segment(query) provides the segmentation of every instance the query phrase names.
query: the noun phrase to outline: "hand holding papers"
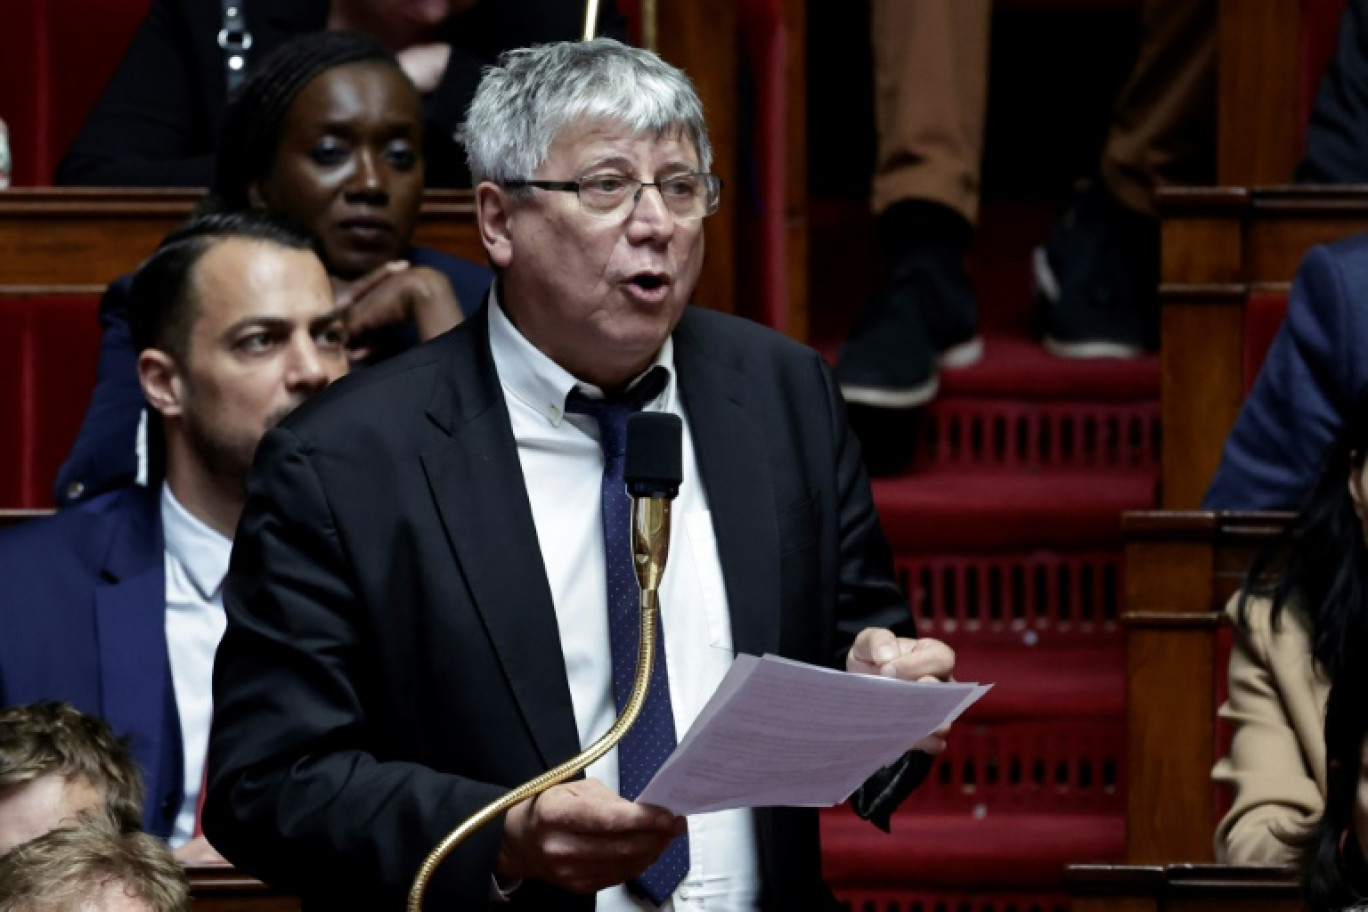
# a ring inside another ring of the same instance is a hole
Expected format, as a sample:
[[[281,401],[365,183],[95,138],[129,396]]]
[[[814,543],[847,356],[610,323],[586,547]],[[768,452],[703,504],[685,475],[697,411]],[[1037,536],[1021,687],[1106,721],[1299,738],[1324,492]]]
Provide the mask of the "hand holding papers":
[[[849,796],[871,773],[890,763],[931,732],[953,721],[992,686],[963,683],[917,683],[830,670],[768,655],[762,658],[741,654],[682,741],[637,799],[685,815],[742,807],[835,805]]]

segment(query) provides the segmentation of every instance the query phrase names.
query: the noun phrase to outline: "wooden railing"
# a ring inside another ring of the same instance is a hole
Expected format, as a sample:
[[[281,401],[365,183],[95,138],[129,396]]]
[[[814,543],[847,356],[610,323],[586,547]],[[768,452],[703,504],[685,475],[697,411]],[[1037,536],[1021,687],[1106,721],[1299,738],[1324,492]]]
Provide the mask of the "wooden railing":
[[[1184,512],[1127,513],[1123,522],[1126,556],[1126,588],[1123,618],[1126,640],[1128,759],[1127,860],[1138,865],[1212,861],[1216,799],[1210,772],[1217,758],[1216,712],[1217,681],[1227,671],[1218,657],[1216,634],[1223,621],[1222,607],[1238,589],[1245,570],[1257,552],[1270,543],[1287,522],[1287,514]]]
[[[100,292],[113,279],[132,270],[154,250],[163,236],[189,216],[203,194],[197,190],[51,189],[11,189],[0,194],[0,293]],[[463,191],[430,191],[425,195],[415,242],[482,263],[486,258],[475,226],[471,193]]]
[[[1065,874],[1073,912],[1299,912],[1301,899],[1294,871],[1282,868],[1249,867],[1197,864],[1178,864],[1165,867],[1078,865],[1067,868]]]
[[[187,870],[194,912],[299,912],[300,902],[297,897],[270,887],[230,867],[194,867]]]

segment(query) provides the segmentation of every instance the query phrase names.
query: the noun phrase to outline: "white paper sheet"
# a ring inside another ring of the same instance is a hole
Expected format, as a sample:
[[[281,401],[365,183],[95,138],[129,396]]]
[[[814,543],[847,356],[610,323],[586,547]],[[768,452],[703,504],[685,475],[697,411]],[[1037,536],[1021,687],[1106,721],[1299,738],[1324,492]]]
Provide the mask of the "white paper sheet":
[[[746,807],[834,805],[844,800],[876,770],[894,761],[920,740],[957,717],[993,686],[967,683],[922,684],[836,671],[772,656],[740,655],[679,745],[636,800],[683,815]]]

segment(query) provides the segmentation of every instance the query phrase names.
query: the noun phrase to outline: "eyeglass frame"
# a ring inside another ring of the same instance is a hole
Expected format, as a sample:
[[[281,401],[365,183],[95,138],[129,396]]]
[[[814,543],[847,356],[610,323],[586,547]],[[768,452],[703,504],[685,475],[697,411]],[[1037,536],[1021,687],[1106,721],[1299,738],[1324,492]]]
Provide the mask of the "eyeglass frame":
[[[665,178],[649,182],[622,175],[615,175],[616,179],[639,185],[632,197],[632,207],[624,211],[621,216],[624,221],[631,217],[646,188],[653,187],[662,195],[662,202],[673,218],[695,218],[702,219],[715,214],[720,206],[720,198],[724,183],[721,177],[711,173],[688,171],[670,175]],[[664,199],[661,182],[687,176],[702,178],[707,192],[705,196],[705,210],[701,216],[680,216],[675,214]],[[575,193],[582,212],[592,218],[610,220],[616,217],[609,213],[597,213],[585,207],[580,193],[582,183],[596,178],[581,178],[573,180],[560,181],[529,179],[515,179],[500,181],[499,185],[507,189],[520,189],[527,188]]]

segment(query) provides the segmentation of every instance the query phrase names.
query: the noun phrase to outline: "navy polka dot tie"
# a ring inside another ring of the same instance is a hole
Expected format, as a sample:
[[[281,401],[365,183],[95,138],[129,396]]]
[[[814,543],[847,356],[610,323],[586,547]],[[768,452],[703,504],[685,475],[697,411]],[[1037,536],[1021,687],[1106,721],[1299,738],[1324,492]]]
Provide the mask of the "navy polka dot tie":
[[[630,696],[638,657],[640,622],[639,588],[633,565],[630,541],[631,499],[626,492],[623,475],[627,418],[660,393],[669,378],[664,368],[656,367],[620,397],[593,400],[573,391],[567,399],[565,410],[597,419],[605,461],[601,489],[613,686],[616,706],[620,715]],[[618,745],[620,795],[633,801],[677,746],[669,690],[662,629],[656,639],[656,650],[648,697],[639,718]],[[628,887],[659,905],[669,898],[689,868],[688,833],[675,838],[658,860]]]

